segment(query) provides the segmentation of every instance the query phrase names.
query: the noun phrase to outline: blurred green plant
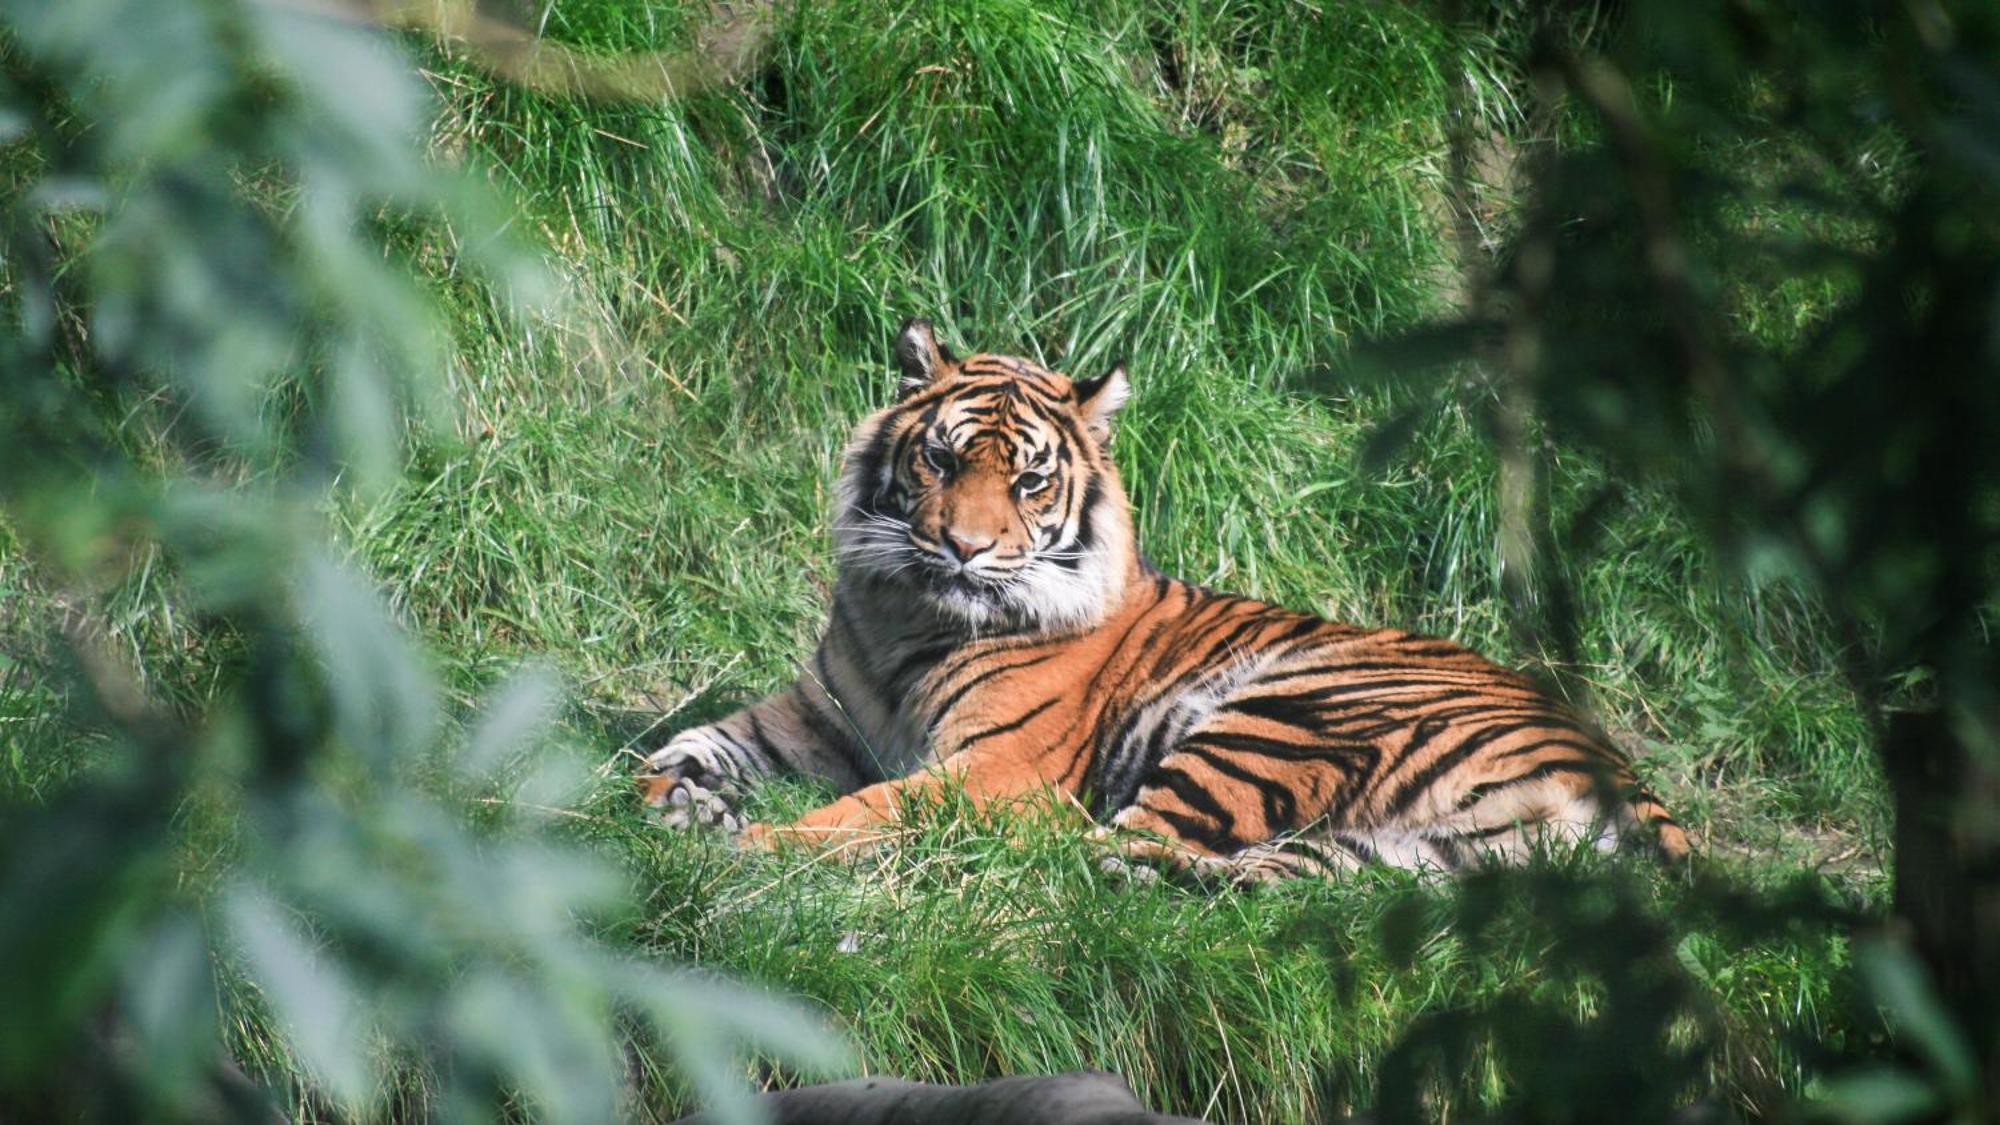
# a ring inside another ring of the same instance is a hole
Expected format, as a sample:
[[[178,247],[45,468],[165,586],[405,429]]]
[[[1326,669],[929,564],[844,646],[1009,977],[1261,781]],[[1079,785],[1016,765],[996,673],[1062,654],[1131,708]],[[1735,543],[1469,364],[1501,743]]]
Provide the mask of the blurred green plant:
[[[1453,900],[1406,896],[1385,914],[1379,928],[1390,961],[1404,972],[1416,967],[1428,946],[1447,933],[1475,953],[1527,940],[1541,950],[1535,966],[1477,1006],[1442,1007],[1415,1020],[1384,1060],[1375,1094],[1376,1115],[1385,1123],[1427,1121],[1442,1116],[1442,1107],[1489,1108],[1493,1120],[1548,1122],[1670,1122],[1781,1117],[1789,1107],[1779,1073],[1794,1066],[1817,1071],[1839,1055],[1839,1045],[1793,1037],[1792,1043],[1751,1044],[1718,997],[1730,991],[1750,943],[1768,943],[1761,956],[1798,956],[1812,937],[1874,922],[1875,915],[1833,895],[1827,882],[1805,873],[1777,886],[1749,887],[1708,876],[1675,893],[1669,915],[1652,882],[1627,869],[1558,863],[1523,871],[1489,871],[1470,878]],[[1762,1048],[1738,1067],[1739,1085],[1726,1093],[1709,1084],[1717,1062]],[[1498,1092],[1490,1089],[1489,1071],[1501,1076]]]
[[[589,777],[541,744],[560,697],[552,676],[525,671],[494,695],[461,745],[446,746],[427,670],[366,581],[335,557],[323,525],[331,491],[373,491],[400,477],[400,445],[414,424],[433,442],[449,441],[442,336],[411,270],[414,252],[444,257],[510,301],[533,302],[542,290],[533,256],[505,235],[506,214],[475,182],[425,157],[431,109],[405,55],[376,28],[301,4],[223,0],[171,5],[145,0],[0,3],[0,226],[5,312],[0,328],[0,516],[47,586],[62,592],[65,627],[49,666],[67,669],[72,723],[113,747],[108,768],[81,771],[53,793],[0,806],[0,1116],[210,1120],[403,1112],[471,1120],[518,1114],[556,1121],[605,1120],[621,1110],[632,1049],[655,1039],[725,1114],[748,1114],[737,1051],[749,1047],[807,1069],[840,1067],[843,1052],[814,1019],[776,1000],[614,950],[593,935],[631,896],[599,860],[540,841],[533,825],[505,821],[477,832],[412,781],[413,758],[441,755],[455,783],[534,798],[576,790]],[[201,708],[158,701],[96,618],[93,593],[138,568],[158,566],[214,657],[216,684]],[[193,801],[228,806],[228,866],[205,883],[176,869],[174,822]],[[294,1088],[223,1020],[222,991],[269,1015],[309,1079]]]
[[[1989,4],[1790,5],[1731,0],[1626,7],[1600,46],[1576,41],[1572,12],[1523,29],[1548,140],[1525,162],[1529,201],[1462,318],[1381,346],[1392,370],[1471,361],[1487,380],[1499,457],[1533,472],[1553,448],[1584,448],[1626,481],[1668,492],[1698,523],[1715,555],[1745,587],[1791,583],[1823,602],[1839,637],[1895,802],[1895,925],[1863,942],[1857,957],[1860,1003],[1883,1012],[1896,1045],[1825,1063],[1823,1092],[1799,1112],[1843,1121],[2000,1120],[2000,658],[1990,636],[2000,593],[2000,79],[2000,10]],[[1629,1093],[1582,1083],[1564,1067],[1519,1066],[1503,1119],[1666,1119],[1701,1038],[1667,1032],[1686,994],[1604,976],[1611,998],[1650,1010],[1653,1021],[1598,1022],[1623,1053]],[[1514,608],[1559,648],[1575,632],[1558,549],[1592,533],[1593,503],[1572,528],[1553,528],[1545,505],[1504,505],[1502,542],[1535,567]],[[1413,1034],[1397,1067],[1484,1035],[1512,1058],[1541,1057],[1570,1032],[1541,1018],[1496,1018],[1497,1011],[1465,1014]],[[1773,294],[1808,295],[1792,325],[1769,325]],[[1407,1082],[1384,1095],[1408,1117],[1424,1104]],[[1657,944],[1633,939],[1635,958]]]

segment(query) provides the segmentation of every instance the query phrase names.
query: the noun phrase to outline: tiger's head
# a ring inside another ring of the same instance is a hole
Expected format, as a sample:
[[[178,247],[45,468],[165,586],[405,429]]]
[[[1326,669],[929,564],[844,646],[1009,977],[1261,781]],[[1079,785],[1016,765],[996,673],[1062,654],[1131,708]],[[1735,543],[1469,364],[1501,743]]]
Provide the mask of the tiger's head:
[[[860,423],[844,458],[834,535],[844,574],[899,588],[976,631],[988,627],[1064,629],[1093,625],[1116,605],[1134,564],[1128,505],[1108,452],[1113,418],[1130,393],[1122,365],[1095,379],[1077,381],[1019,358],[985,354],[959,359],[937,341],[928,321],[911,320],[902,329],[895,352],[902,377],[899,400]]]

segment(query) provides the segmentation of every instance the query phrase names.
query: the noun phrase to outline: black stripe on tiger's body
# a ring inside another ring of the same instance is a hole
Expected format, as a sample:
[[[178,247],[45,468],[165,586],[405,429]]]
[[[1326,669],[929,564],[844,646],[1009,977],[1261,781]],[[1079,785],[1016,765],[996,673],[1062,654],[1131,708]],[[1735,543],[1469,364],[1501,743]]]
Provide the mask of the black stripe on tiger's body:
[[[1452,868],[1470,862],[1522,862],[1546,841],[1610,846],[1637,834],[1670,858],[1687,854],[1686,836],[1653,796],[1639,789],[1622,754],[1527,678],[1446,639],[1344,625],[1161,575],[1136,553],[1129,507],[1108,451],[1113,416],[1129,392],[1123,369],[1081,384],[1012,356],[952,357],[923,322],[911,322],[898,342],[902,397],[860,424],[844,458],[833,532],[841,566],[829,626],[798,684],[716,723],[680,733],[649,760],[648,799],[675,820],[733,822],[724,793],[784,771],[825,778],[846,795],[786,826],[749,826],[746,842],[839,841],[879,830],[902,799],[951,781],[975,801],[1017,801],[1053,787],[1084,801],[1122,852],[1143,859],[1250,880],[1336,872],[1373,862]]]

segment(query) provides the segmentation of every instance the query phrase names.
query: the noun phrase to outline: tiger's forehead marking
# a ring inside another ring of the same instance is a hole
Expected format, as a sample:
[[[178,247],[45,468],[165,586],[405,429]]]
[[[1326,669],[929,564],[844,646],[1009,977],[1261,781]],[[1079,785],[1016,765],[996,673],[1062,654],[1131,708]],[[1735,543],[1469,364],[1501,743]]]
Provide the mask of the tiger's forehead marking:
[[[1014,357],[981,354],[964,361],[922,419],[928,432],[969,459],[1029,467],[1047,462],[1063,448],[1066,440],[1080,437],[1074,425],[1065,425],[1067,412],[1073,409],[1073,392],[1069,379]]]

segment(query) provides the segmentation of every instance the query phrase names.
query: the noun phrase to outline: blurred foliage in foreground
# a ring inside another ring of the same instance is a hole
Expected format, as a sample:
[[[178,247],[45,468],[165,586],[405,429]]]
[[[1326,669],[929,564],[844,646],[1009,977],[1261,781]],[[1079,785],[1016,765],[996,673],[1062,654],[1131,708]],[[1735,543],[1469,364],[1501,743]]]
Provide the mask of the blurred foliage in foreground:
[[[0,809],[0,1115],[19,1120],[86,1114],[114,1120],[268,1118],[278,1104],[296,1113],[364,1116],[393,1104],[471,1121],[512,1109],[555,1122],[607,1119],[628,1084],[625,1042],[640,1029],[664,1040],[713,1100],[741,1107],[731,1050],[746,1040],[810,1064],[837,1060],[831,1041],[789,1007],[605,947],[582,928],[626,908],[628,887],[593,858],[539,843],[520,825],[479,833],[409,783],[408,762],[442,736],[427,672],[368,587],[330,552],[321,509],[330,486],[370,490],[397,476],[403,417],[437,423],[443,342],[405,260],[382,251],[398,223],[441,227],[457,260],[503,292],[530,297],[534,279],[483,196],[424,157],[431,109],[405,55],[374,29],[282,4],[22,0],[0,9],[0,117],[7,184],[0,211],[8,284],[0,350],[0,500],[21,546],[76,603],[65,630],[79,709],[67,719],[99,729],[120,748],[117,768],[94,772],[52,800]],[[180,566],[199,635],[234,638],[242,657],[218,669],[212,705],[187,715],[153,703],[87,606],[92,585],[159,550]],[[489,787],[539,742],[554,701],[548,678],[527,672],[491,699],[452,762],[458,784]],[[230,1060],[221,1014],[266,1011],[310,1083],[267,1093]],[[171,820],[194,798],[232,806],[228,866],[214,887],[190,887],[176,864]],[[577,788],[576,767],[538,753],[526,788],[549,797]],[[145,444],[130,439],[134,406],[159,424]]]
[[[2000,9],[1990,4],[1790,5],[1741,2],[1633,5],[1604,53],[1580,52],[1544,27],[1531,65],[1547,122],[1577,138],[1531,155],[1531,201],[1465,320],[1386,347],[1385,356],[1475,359],[1491,374],[1499,452],[1528,497],[1548,439],[1601,456],[1625,480],[1665,486],[1700,522],[1721,558],[1747,581],[1778,573],[1815,592],[1830,612],[1895,800],[1895,924],[1857,949],[1862,1000],[1878,1006],[1898,1035],[1895,1056],[1829,1080],[1811,1110],[1844,1120],[2000,1120],[2000,666],[1991,633],[2000,598]],[[1642,912],[1612,910],[1628,924],[1554,960],[1589,967],[1606,941],[1630,949],[1632,961],[1596,967],[1605,1007],[1592,1019],[1629,1081],[1624,1092],[1545,1061],[1567,1033],[1533,1011],[1499,1009],[1438,1021],[1404,1045],[1404,1061],[1486,1040],[1519,1063],[1509,1119],[1664,1118],[1674,1099],[1648,1096],[1686,1083],[1688,1038],[1669,1029],[1677,973],[1633,974],[1657,943]],[[1538,589],[1520,573],[1564,536],[1531,501],[1508,512],[1517,609],[1560,638],[1574,634],[1558,567],[1542,567]],[[1743,329],[1772,293],[1817,282],[1835,297],[1779,340]],[[1384,1113],[1421,1120],[1420,1085],[1406,1082]]]

